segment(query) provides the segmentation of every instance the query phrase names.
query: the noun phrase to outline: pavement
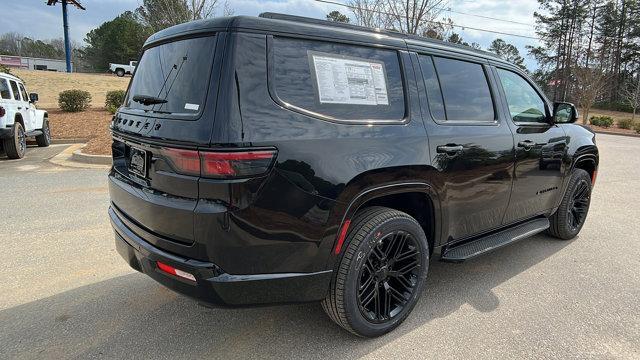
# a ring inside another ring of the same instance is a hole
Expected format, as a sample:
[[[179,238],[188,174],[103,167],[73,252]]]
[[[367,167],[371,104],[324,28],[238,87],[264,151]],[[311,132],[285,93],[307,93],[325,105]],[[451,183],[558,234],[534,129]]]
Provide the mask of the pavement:
[[[0,240],[0,359],[39,359],[43,358],[174,359],[190,358],[331,359],[369,358],[376,359],[474,359],[497,358],[539,359],[553,358],[608,359],[640,359],[640,139],[598,134],[601,162],[588,220],[578,238],[562,242],[541,234],[462,264],[432,262],[425,292],[407,321],[393,332],[378,339],[360,339],[333,325],[317,303],[244,309],[209,309],[164,288],[147,277],[130,269],[116,252],[107,214],[108,198],[105,169],[84,169],[55,165],[48,160],[67,148],[63,144],[44,148],[29,148],[25,159],[13,161],[0,157]]]

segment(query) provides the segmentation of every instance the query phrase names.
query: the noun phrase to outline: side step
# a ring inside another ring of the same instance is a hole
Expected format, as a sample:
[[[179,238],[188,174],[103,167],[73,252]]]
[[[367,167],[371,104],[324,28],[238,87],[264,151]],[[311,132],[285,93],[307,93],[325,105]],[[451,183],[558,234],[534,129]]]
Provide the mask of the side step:
[[[527,238],[548,229],[550,225],[548,218],[540,218],[486,236],[459,245],[455,245],[446,249],[442,254],[441,261],[448,262],[462,262],[466,260],[494,250],[522,239]]]

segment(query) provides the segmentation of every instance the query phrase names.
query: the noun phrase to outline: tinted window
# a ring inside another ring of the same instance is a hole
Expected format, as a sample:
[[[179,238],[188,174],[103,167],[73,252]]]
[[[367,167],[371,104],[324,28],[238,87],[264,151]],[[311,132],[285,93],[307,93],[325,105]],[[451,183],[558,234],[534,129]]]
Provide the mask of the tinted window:
[[[429,107],[433,117],[438,120],[446,120],[443,100],[440,85],[434,67],[432,58],[429,56],[424,56],[420,55],[420,64],[426,89]]]
[[[513,120],[517,122],[540,122],[547,123],[546,114],[546,109],[544,101],[531,85],[523,78],[519,75],[510,71],[498,68],[498,72],[502,86],[504,90],[510,113]]]
[[[435,65],[443,95],[447,121],[494,121],[495,117],[493,104],[490,90],[486,75],[481,64],[444,58],[434,57]]]
[[[401,72],[397,51],[325,42],[275,37],[273,44],[273,68],[274,84],[277,96],[282,101],[308,113],[340,120],[403,120],[405,112],[405,103]]]
[[[15,81],[11,80],[10,83],[13,94],[13,98],[16,100],[20,100],[19,91],[17,83]]]
[[[4,79],[0,78],[0,98],[3,99],[10,99],[11,97],[9,89],[9,86],[6,79]]]
[[[127,108],[159,111],[180,114],[188,114],[195,115],[203,108],[209,84],[215,44],[215,36],[209,36],[182,40],[164,44],[148,49],[144,52],[131,83],[126,104]],[[166,103],[145,105],[141,103],[132,101],[135,95],[155,97],[166,100]]]
[[[21,84],[19,84],[21,94],[24,101],[29,101],[29,98],[27,93],[23,85]]]

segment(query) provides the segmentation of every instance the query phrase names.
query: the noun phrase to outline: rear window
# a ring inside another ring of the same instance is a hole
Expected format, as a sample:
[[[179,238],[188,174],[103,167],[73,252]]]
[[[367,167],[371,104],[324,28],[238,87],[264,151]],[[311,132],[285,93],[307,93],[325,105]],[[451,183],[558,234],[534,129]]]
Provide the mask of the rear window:
[[[145,50],[140,60],[131,83],[125,104],[126,108],[164,113],[192,116],[198,115],[203,107],[206,99],[215,48],[215,36],[207,36],[176,41],[153,47]],[[135,97],[139,98],[155,98],[159,101],[144,102],[133,101]]]
[[[401,121],[405,118],[405,100],[398,51],[326,42],[276,37],[273,41],[272,64],[273,88],[275,97],[286,105],[310,115],[331,120],[354,121],[370,120]]]
[[[11,95],[10,96],[9,86],[7,80],[5,79],[0,78],[0,98],[3,99],[10,99]]]

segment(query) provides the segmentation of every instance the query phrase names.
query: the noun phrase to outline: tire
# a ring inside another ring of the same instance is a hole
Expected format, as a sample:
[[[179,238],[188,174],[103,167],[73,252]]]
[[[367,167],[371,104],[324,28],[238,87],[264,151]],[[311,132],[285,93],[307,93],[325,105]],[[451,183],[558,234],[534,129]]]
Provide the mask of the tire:
[[[36,142],[39,147],[47,147],[50,145],[51,141],[51,135],[50,131],[49,122],[47,118],[45,117],[43,121],[42,134],[35,137]]]
[[[322,302],[323,308],[332,320],[345,329],[356,335],[364,337],[376,337],[391,331],[402,323],[415,306],[424,287],[429,265],[429,248],[427,239],[422,228],[415,219],[403,212],[383,207],[370,207],[359,212],[353,220],[342,251],[342,257],[338,260],[330,286],[329,294]]]
[[[25,134],[24,129],[21,123],[15,122],[12,128],[13,133],[11,137],[3,140],[3,146],[7,156],[11,159],[19,159],[24,157],[26,150],[26,138]]]
[[[575,169],[572,173],[565,193],[558,209],[550,218],[550,226],[548,233],[557,238],[564,240],[568,240],[577,236],[585,222],[588,213],[591,197],[591,193],[592,185],[590,176],[585,170],[579,169]]]
[[[125,71],[122,69],[116,69],[116,71],[115,72],[118,77],[123,77],[125,75]]]

